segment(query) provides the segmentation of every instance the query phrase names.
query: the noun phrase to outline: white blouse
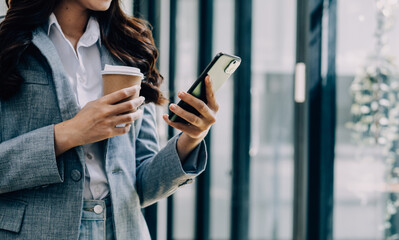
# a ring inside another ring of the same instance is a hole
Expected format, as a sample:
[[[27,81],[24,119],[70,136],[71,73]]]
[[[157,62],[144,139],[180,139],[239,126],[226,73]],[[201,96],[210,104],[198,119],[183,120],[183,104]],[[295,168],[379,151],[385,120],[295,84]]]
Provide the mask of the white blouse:
[[[102,96],[102,87],[101,64],[99,46],[101,46],[100,30],[98,22],[94,17],[90,17],[85,32],[79,40],[77,44],[76,53],[70,41],[66,38],[54,14],[50,14],[49,21],[48,35],[54,44],[57,50],[63,64],[65,72],[75,94],[78,105],[82,108],[89,102],[97,99]],[[109,187],[104,167],[105,163],[104,151],[101,142],[84,145],[85,161],[86,165],[85,172],[85,178],[84,199],[101,199],[107,196],[109,192]]]

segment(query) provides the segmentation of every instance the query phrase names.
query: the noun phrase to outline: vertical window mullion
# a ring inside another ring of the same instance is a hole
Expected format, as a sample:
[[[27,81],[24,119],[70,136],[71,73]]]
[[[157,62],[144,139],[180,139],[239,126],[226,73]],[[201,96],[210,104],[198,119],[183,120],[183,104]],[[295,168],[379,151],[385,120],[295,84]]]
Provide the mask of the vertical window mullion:
[[[295,156],[294,231],[293,235],[296,240],[315,239],[332,239],[333,207],[334,150],[335,140],[335,119],[336,115],[335,104],[335,84],[336,4],[336,0],[298,0],[297,24],[297,64],[306,64],[306,100],[302,102],[297,102],[295,106]],[[327,74],[324,84],[321,70],[322,62],[322,34],[324,30],[328,30]],[[323,29],[323,15],[326,2],[328,5],[328,29]]]
[[[176,66],[176,27],[177,5],[177,0],[170,0],[169,12],[170,16],[169,22],[170,26],[169,33],[169,102],[175,102],[175,88]],[[173,231],[174,227],[174,200],[172,194],[167,200],[167,240],[172,240],[174,235]],[[168,139],[172,138],[174,135],[174,128],[168,125]]]
[[[207,169],[199,176],[197,180],[196,203],[196,239],[201,240],[208,240],[210,237],[210,198],[211,170],[211,132],[209,132],[205,140],[207,145],[208,159]],[[198,60],[198,72],[201,73],[206,67],[212,58],[213,40],[213,0],[199,0],[199,30],[198,39],[199,43]]]
[[[236,27],[235,38],[236,54],[242,58],[242,62],[240,67],[235,74],[234,83],[234,114],[233,131],[234,135],[233,140],[233,165],[232,188],[232,205],[231,234],[230,238],[234,240],[249,239],[249,192],[250,184],[249,180],[250,170],[250,152],[251,130],[251,65],[252,21],[252,0],[235,0],[235,29]]]

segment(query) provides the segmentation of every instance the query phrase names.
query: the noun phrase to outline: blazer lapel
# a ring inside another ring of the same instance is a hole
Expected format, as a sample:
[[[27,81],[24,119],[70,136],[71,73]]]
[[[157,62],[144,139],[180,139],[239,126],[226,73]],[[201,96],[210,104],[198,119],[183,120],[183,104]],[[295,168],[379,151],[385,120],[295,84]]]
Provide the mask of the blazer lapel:
[[[75,96],[66,76],[64,68],[60,58],[56,49],[52,42],[43,29],[43,27],[38,27],[33,33],[33,37],[32,41],[34,45],[38,48],[46,59],[52,70],[52,74],[57,96],[58,103],[62,119],[64,121],[68,120],[74,117],[80,110],[80,108],[77,103]]]
[[[127,65],[113,57],[103,44],[100,44],[100,48],[99,46],[100,51],[101,65],[101,69],[104,69],[105,64],[116,65]]]
[[[40,26],[33,31],[33,37],[32,41],[34,45],[38,48],[46,59],[52,71],[52,75],[57,97],[58,103],[59,108],[62,120],[65,121],[70,119],[74,117],[80,110],[80,108],[76,101],[75,96],[66,76],[64,68],[60,58],[56,49],[52,42],[48,36],[45,30],[45,26]],[[78,146],[74,149],[76,149],[78,155],[81,163],[84,165],[85,160],[84,155],[83,146]]]

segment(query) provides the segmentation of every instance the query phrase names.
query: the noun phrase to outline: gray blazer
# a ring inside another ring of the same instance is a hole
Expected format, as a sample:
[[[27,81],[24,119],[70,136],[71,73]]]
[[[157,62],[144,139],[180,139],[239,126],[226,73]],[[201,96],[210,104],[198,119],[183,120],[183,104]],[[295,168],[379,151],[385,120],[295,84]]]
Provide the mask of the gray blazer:
[[[81,146],[72,149],[56,158],[54,147],[54,124],[70,119],[78,113],[79,109],[72,90],[65,75],[62,63],[54,46],[46,33],[47,25],[36,29],[33,33],[33,45],[24,54],[18,67],[20,73],[25,80],[18,94],[9,100],[0,102],[0,239],[78,239],[83,197],[85,160]],[[171,139],[164,148],[159,151],[156,129],[155,108],[153,104],[148,104],[144,106],[143,118],[135,122],[135,126],[129,133],[102,141],[106,158],[105,169],[111,193],[116,235],[116,239],[150,239],[146,223],[141,211],[142,208],[170,195],[180,187],[189,182],[205,169],[206,161],[206,150],[204,141],[195,149],[182,167],[176,151],[177,136]],[[102,67],[106,64],[119,64],[104,47],[100,47]]]

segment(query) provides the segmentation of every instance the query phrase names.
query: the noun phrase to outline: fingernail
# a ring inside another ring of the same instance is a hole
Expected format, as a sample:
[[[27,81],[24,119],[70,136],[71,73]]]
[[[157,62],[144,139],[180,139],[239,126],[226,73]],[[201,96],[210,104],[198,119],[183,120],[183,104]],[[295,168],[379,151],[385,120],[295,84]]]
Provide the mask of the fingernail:
[[[170,107],[172,109],[176,109],[176,105],[175,104],[171,104]]]
[[[180,96],[184,96],[185,94],[185,92],[181,91],[177,94]]]
[[[144,96],[140,96],[141,100],[144,102],[145,101],[145,97]]]

